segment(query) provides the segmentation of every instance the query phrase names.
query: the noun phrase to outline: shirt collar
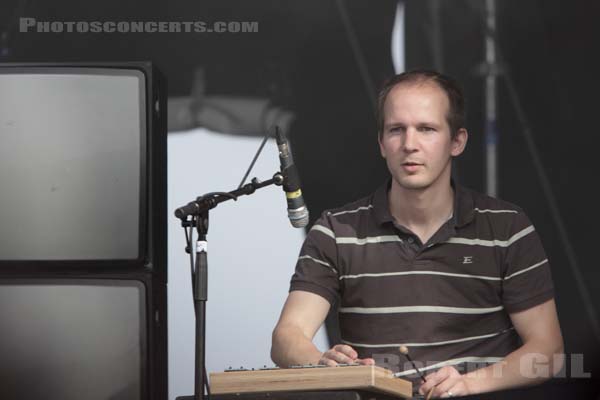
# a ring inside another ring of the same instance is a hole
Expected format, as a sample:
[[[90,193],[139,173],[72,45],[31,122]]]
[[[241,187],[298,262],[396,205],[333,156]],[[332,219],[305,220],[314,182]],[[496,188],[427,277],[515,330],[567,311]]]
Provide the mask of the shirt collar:
[[[377,223],[381,225],[387,222],[393,222],[394,220],[391,214],[389,209],[389,205],[388,192],[391,186],[391,178],[388,178],[385,183],[378,188],[375,192],[373,196],[373,203],[374,216]]]
[[[452,226],[461,227],[469,223],[473,220],[474,212],[474,207],[473,196],[470,190],[465,188],[460,185],[456,184],[454,180],[451,180],[451,184],[454,190],[454,209],[452,219]],[[389,222],[395,222],[390,212],[388,194],[391,184],[391,178],[388,178],[385,183],[378,188],[373,195],[373,203],[374,215],[376,222],[380,225]]]

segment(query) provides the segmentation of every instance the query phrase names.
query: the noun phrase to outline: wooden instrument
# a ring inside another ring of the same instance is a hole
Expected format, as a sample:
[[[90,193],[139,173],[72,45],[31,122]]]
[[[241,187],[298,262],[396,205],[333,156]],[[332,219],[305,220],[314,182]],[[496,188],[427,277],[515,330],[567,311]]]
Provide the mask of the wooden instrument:
[[[392,371],[376,366],[350,365],[334,367],[318,366],[296,367],[285,369],[276,368],[260,370],[237,370],[210,374],[211,394],[252,393],[264,392],[297,391],[336,390],[359,390],[374,391],[404,398],[412,398],[412,382],[394,377]]]

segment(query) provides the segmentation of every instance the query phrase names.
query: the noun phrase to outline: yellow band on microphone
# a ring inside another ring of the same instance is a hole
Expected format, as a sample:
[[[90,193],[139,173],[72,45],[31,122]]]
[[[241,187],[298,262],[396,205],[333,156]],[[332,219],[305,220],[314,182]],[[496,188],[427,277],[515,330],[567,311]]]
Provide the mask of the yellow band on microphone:
[[[286,197],[289,199],[294,199],[299,197],[302,196],[302,193],[300,189],[296,190],[298,191],[290,192],[286,192]]]

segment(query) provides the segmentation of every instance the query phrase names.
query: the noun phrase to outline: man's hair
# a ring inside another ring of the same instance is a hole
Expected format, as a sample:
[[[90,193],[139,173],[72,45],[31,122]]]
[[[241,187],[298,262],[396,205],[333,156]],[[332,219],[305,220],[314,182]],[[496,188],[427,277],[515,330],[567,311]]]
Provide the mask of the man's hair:
[[[403,84],[421,84],[430,82],[434,83],[445,92],[449,101],[449,109],[446,118],[450,129],[451,137],[455,136],[459,129],[464,128],[466,116],[464,95],[460,86],[453,78],[431,70],[412,70],[394,76],[387,80],[379,93],[377,113],[378,134],[381,138],[384,128],[384,108],[385,102],[391,90],[398,85]]]

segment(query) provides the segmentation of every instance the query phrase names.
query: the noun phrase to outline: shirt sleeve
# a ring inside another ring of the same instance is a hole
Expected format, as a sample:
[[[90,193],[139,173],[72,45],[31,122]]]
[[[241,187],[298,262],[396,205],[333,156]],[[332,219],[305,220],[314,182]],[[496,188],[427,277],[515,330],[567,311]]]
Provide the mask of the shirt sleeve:
[[[296,265],[295,272],[291,280],[290,291],[296,290],[300,290],[314,293],[326,299],[329,303],[333,305],[339,296],[339,284],[337,263],[338,259],[336,242],[334,233],[326,213],[324,213],[315,223],[310,230],[301,248],[299,257]]]
[[[528,217],[521,210],[515,217],[512,224],[505,260],[503,267],[502,293],[504,308],[510,313],[522,311],[540,304],[554,297],[553,285],[549,263],[540,238]]]

